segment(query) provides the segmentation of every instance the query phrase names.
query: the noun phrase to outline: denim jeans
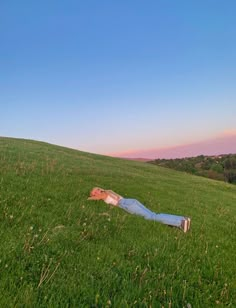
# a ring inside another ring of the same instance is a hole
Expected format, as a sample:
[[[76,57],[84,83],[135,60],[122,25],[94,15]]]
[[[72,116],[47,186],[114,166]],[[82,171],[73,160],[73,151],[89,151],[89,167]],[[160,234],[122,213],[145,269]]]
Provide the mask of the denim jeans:
[[[177,227],[180,227],[181,225],[182,220],[186,218],[184,216],[180,216],[168,214],[164,214],[162,213],[158,214],[153,212],[147,208],[137,200],[135,199],[129,199],[123,198],[119,200],[118,206],[123,209],[129,213],[134,214],[141,216],[143,216],[145,219],[157,221],[164,224]]]

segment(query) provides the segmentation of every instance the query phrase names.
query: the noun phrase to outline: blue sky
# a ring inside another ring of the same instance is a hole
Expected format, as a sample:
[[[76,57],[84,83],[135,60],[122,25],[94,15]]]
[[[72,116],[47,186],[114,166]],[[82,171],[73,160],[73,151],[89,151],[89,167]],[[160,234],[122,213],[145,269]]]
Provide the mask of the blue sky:
[[[0,37],[1,41],[0,56],[0,136],[6,136],[40,140],[79,149],[84,151],[103,154],[168,147],[196,142],[217,137],[225,131],[236,131],[236,20],[235,16],[236,2],[211,0],[156,1],[94,1],[6,1],[2,0],[0,6]]]

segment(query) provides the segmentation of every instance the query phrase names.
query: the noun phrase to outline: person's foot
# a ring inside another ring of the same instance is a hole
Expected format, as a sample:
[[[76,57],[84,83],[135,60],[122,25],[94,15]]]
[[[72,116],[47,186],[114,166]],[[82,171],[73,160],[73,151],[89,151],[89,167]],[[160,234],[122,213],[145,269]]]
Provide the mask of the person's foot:
[[[184,232],[185,233],[190,229],[191,219],[187,217],[186,218],[182,220],[181,224],[181,228]]]

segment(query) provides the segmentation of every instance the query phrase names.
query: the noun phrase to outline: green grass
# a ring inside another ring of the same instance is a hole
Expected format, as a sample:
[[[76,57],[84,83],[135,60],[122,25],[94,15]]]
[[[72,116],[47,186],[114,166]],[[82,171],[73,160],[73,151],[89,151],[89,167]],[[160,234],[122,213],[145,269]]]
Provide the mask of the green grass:
[[[35,141],[6,138],[0,138],[0,260],[0,307],[191,307],[236,307],[235,253],[236,221],[236,186],[154,166],[149,164],[95,155]],[[137,199],[154,211],[175,214],[186,215],[192,218],[191,232],[185,234],[178,229],[170,227],[129,214],[118,208],[111,207],[100,201],[86,201],[92,186],[99,186],[116,191],[123,196]]]

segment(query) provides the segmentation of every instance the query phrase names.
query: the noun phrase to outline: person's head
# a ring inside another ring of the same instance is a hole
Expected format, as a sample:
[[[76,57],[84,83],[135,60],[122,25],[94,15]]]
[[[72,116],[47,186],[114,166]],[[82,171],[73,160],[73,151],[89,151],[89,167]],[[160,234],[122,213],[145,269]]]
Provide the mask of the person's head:
[[[99,187],[95,187],[91,190],[90,195],[92,197],[94,197],[99,195],[103,192],[105,191],[105,190]]]

